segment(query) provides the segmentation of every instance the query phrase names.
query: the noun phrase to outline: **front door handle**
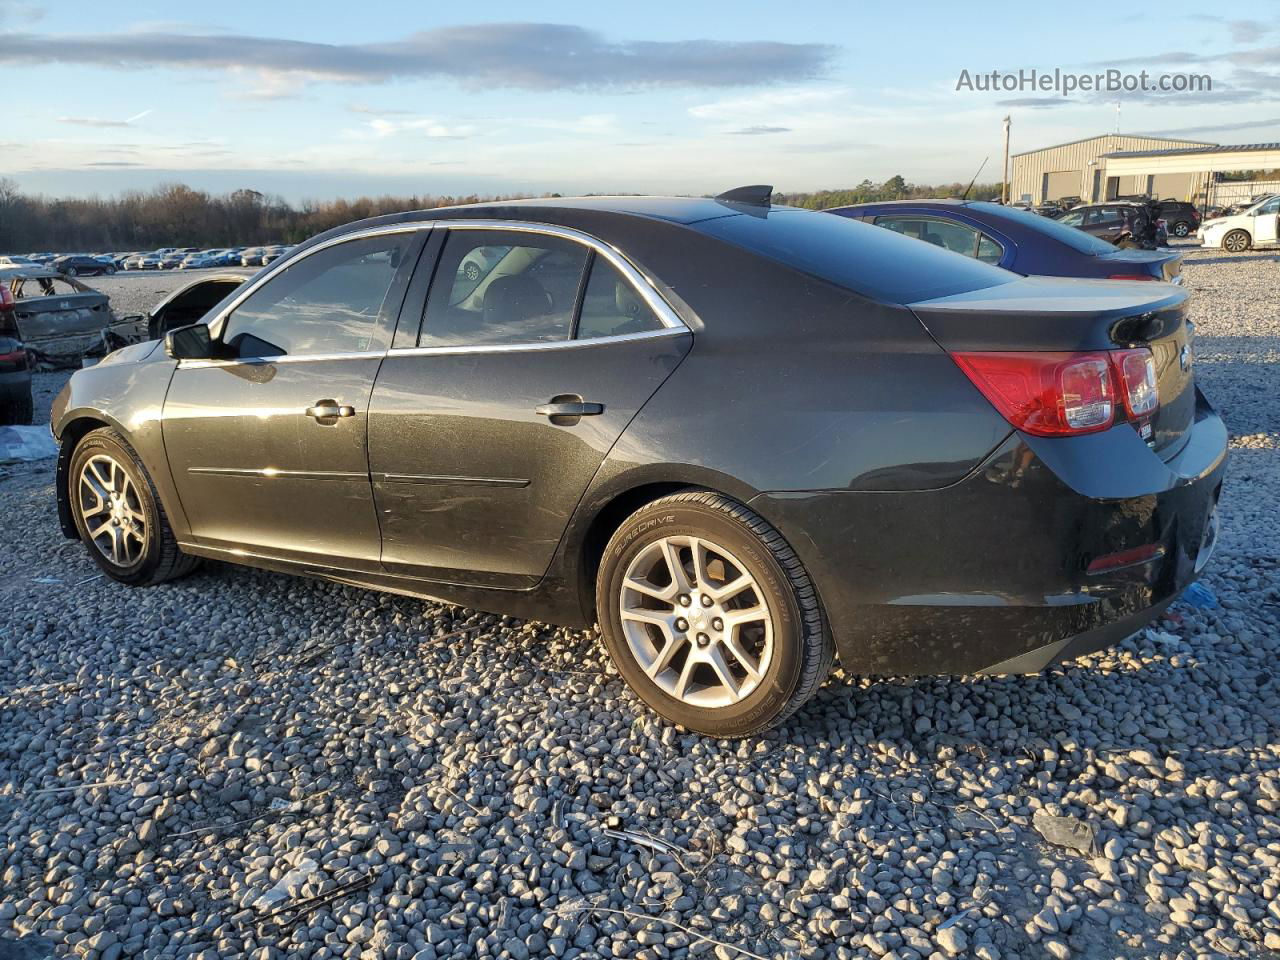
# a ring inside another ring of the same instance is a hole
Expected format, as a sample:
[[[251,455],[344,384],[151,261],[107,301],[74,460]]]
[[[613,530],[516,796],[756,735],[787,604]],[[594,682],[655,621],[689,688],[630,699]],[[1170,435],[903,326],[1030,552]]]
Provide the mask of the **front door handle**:
[[[334,400],[318,400],[315,405],[306,408],[306,415],[318,420],[333,419],[351,417],[355,416],[355,408],[349,405],[341,404]]]
[[[576,400],[574,401],[555,401],[535,406],[535,413],[540,416],[557,417],[570,417],[575,418],[599,415],[604,412],[603,404]]]
[[[549,403],[541,404],[535,407],[535,414],[548,417],[552,425],[561,426],[573,426],[580,422],[581,417],[601,415],[604,411],[604,404],[584,401],[581,396],[574,394],[566,394],[553,397]]]

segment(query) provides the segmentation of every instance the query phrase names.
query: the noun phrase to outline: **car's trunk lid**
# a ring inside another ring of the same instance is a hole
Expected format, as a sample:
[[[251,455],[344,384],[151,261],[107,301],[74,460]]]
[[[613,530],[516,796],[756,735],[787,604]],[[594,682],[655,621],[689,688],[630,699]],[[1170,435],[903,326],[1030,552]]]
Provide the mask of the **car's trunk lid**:
[[[101,293],[90,292],[19,299],[15,304],[14,314],[20,336],[30,348],[51,356],[79,355],[100,341],[100,331],[113,319],[107,297]]]
[[[1112,252],[1099,255],[1098,259],[1107,263],[1114,275],[1148,275],[1167,282],[1181,283],[1181,269],[1184,258],[1182,254],[1165,251],[1149,251],[1129,249],[1118,249]]]
[[[1179,286],[1160,283],[1028,277],[1013,282],[909,305],[931,335],[947,351],[1000,351],[1084,352],[1146,346],[1153,352],[1160,408],[1152,419],[1151,447],[1167,458],[1176,453],[1194,418],[1195,394],[1190,326],[1186,319],[1189,294]]]

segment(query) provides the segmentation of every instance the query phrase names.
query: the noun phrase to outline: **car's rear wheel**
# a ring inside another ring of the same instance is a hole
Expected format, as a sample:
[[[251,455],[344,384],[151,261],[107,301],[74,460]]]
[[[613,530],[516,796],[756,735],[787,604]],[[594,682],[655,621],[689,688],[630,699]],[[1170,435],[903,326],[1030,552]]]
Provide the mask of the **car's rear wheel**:
[[[199,559],[182,554],[155,489],[140,459],[124,437],[109,427],[88,432],[77,444],[68,471],[68,497],[77,530],[94,560],[109,577],[130,585],[152,585],[187,574],[197,566]]]
[[[1244,230],[1237,229],[1229,232],[1223,237],[1222,244],[1223,248],[1229,252],[1237,253],[1247,251],[1251,245],[1251,239],[1248,233]]]
[[[1171,232],[1178,237],[1185,237],[1189,235],[1190,231],[1190,224],[1185,221],[1179,221],[1172,225]]]
[[[73,277],[77,276],[77,268],[73,266],[68,266],[64,272],[66,276]]]
[[[720,737],[749,736],[785,720],[816,691],[830,670],[835,652],[814,587],[798,558],[777,530],[740,503],[712,492],[689,492],[661,498],[637,510],[616,531],[606,547],[597,578],[597,613],[608,650],[626,682],[656,712],[687,729]]]

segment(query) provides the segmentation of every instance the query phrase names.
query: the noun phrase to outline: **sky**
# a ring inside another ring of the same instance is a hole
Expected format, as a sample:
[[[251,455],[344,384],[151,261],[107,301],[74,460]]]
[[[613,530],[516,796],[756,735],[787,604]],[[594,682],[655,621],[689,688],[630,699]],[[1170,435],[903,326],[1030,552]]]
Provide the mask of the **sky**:
[[[1136,4],[1079,0],[1066,10],[1024,2],[762,2],[530,3],[440,4],[363,0],[197,4],[0,0],[0,86],[5,102],[0,133],[0,173],[29,193],[86,197],[180,181],[216,193],[247,187],[298,201],[373,194],[712,193],[746,183],[770,183],[783,192],[835,188],[900,175],[917,184],[967,181],[987,158],[981,181],[1000,180],[1003,116],[1011,116],[1013,153],[1116,130],[1236,144],[1280,140],[1280,4],[1273,0]],[[1104,69],[1209,75],[1211,91],[1114,93],[976,89],[976,75],[1034,69],[1092,74]]]

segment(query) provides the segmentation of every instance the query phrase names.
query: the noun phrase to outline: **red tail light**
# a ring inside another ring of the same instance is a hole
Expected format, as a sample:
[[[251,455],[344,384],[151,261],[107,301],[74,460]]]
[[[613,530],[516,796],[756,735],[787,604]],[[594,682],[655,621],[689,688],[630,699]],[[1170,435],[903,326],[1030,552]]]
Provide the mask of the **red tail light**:
[[[8,286],[0,282],[0,311],[13,309],[16,303],[15,299],[12,292]]]
[[[27,355],[24,349],[7,353],[0,353],[0,364],[7,364],[14,363],[21,364],[24,368],[27,364]]]
[[[1159,405],[1151,351],[1141,349],[1069,353],[959,352],[952,356],[973,383],[1016,429],[1038,436],[1062,436],[1086,434],[1110,428],[1119,414],[1144,424]]]
[[[1107,279],[1127,281],[1155,281],[1157,278],[1147,274],[1117,274],[1115,275],[1109,275]]]

